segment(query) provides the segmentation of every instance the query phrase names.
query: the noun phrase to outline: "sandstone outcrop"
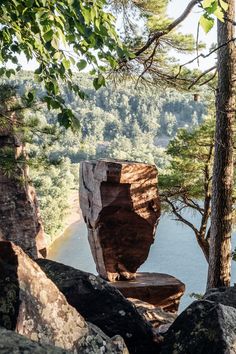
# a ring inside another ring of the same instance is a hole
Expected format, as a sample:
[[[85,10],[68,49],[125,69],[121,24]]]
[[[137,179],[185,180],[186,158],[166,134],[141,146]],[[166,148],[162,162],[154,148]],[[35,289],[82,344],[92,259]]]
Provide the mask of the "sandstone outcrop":
[[[110,283],[114,286],[127,298],[135,298],[153,305],[156,307],[160,307],[166,311],[173,312],[177,312],[180,300],[185,290],[185,285],[180,281],[174,277],[167,274],[157,273],[137,273],[136,279],[133,281],[118,281]]]
[[[172,353],[181,354],[236,354],[236,333],[235,329],[236,317],[236,309],[230,306],[225,306],[219,303],[205,300],[193,302],[185,311],[180,314],[176,320],[171,326],[167,332],[161,352],[161,354],[168,354]]]
[[[81,354],[89,353],[92,354],[102,353],[117,354],[127,354],[128,352],[121,337],[116,337],[113,341],[93,325],[89,326],[75,308],[69,305],[64,296],[58,289],[54,283],[49,279],[37,264],[33,261],[17,246],[10,242],[2,241],[0,244],[0,262],[1,266],[0,279],[0,326],[23,335],[32,340],[52,345]]]
[[[163,334],[169,329],[170,325],[174,322],[177,317],[177,313],[174,313],[168,312],[159,307],[155,307],[155,306],[143,301],[137,299],[131,298],[129,298],[129,302],[130,300],[135,306],[142,317],[151,324],[154,330],[157,334]]]
[[[46,241],[39,212],[38,204],[35,191],[29,183],[28,171],[26,162],[27,158],[21,134],[16,132],[22,122],[14,112],[10,114],[6,114],[7,119],[0,125],[0,240],[4,240],[11,241],[18,245],[31,257],[36,258],[41,255],[46,256]]]
[[[84,219],[87,225],[89,242],[99,275],[110,281],[114,281],[120,279],[130,279],[135,278],[135,274],[138,268],[146,259],[148,255],[150,247],[154,240],[155,231],[160,214],[160,204],[157,186],[157,171],[155,166],[142,163],[110,160],[99,160],[97,161],[85,161],[80,164],[80,204]]]
[[[154,341],[153,334],[151,327],[146,320],[141,317],[131,302],[124,298],[120,292],[100,277],[90,274],[56,262],[40,258],[37,262],[46,274],[56,285],[65,296],[69,304],[78,310],[86,320],[96,325],[104,331],[107,335],[111,337],[117,334],[121,335],[124,339],[127,346],[131,354],[149,354],[158,352],[159,345]]]
[[[12,331],[10,331],[0,327],[0,354],[57,354],[70,354],[73,352],[49,345],[36,342],[29,339]]]

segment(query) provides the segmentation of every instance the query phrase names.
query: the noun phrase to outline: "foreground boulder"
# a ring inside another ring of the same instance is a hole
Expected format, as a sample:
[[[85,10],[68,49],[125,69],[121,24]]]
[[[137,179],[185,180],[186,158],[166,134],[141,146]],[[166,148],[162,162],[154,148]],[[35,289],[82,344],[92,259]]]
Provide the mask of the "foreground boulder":
[[[46,274],[56,285],[65,296],[69,304],[76,308],[84,317],[88,321],[96,325],[104,331],[110,337],[118,334],[122,336],[131,354],[135,353],[140,354],[145,354],[158,353],[159,345],[154,341],[153,334],[151,327],[141,316],[132,304],[132,303],[125,299],[119,291],[101,278],[93,275],[56,262],[40,258],[37,262]]]
[[[83,161],[80,165],[80,204],[85,222],[87,225],[89,242],[99,275],[110,281],[121,279],[130,279],[135,278],[135,274],[140,265],[147,259],[150,247],[154,240],[155,232],[158,220],[160,216],[160,204],[157,186],[157,170],[155,166],[142,163],[110,160],[100,160],[96,161]]]
[[[34,354],[69,354],[73,352],[49,345],[36,342],[29,339],[12,331],[7,330],[1,327],[0,328],[0,354],[29,354],[33,353]]]
[[[45,274],[38,265],[27,256],[21,249],[10,242],[0,242],[0,262],[1,266],[0,279],[0,326],[14,331],[40,343],[44,343],[54,345],[81,354],[85,353],[94,354],[101,353],[118,354],[127,354],[128,352],[121,337],[116,337],[114,342],[94,326],[89,326],[81,315],[71,306],[67,303],[66,299],[56,286]]]
[[[224,287],[211,289],[204,295],[204,299],[206,300],[213,301],[217,303],[220,303],[224,305],[229,306],[236,308],[236,283],[234,286],[230,287]]]
[[[169,353],[182,354],[232,354],[236,353],[236,310],[232,307],[213,302],[211,301],[204,300],[193,302],[185,311],[181,313],[173,324],[169,329],[165,338],[164,344],[161,351],[161,354],[171,354]]]
[[[137,273],[135,280],[127,281],[117,281],[110,283],[115,287],[127,298],[135,298],[153,305],[156,307],[160,307],[166,311],[173,312],[177,312],[178,310],[180,300],[185,290],[185,285],[181,281],[174,277],[170,275],[161,273]]]

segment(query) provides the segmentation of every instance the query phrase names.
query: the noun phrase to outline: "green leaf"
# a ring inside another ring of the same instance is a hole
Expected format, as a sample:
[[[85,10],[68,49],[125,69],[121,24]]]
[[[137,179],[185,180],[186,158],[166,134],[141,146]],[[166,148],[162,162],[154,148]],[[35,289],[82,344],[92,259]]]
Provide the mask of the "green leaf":
[[[47,31],[47,32],[43,34],[43,38],[45,41],[46,42],[52,41],[50,40],[52,39],[54,32],[53,34],[53,30],[51,30]]]
[[[218,6],[216,10],[215,12],[214,10],[214,14],[217,18],[219,20],[222,22],[224,22],[224,14],[221,8]]]
[[[207,33],[211,30],[214,25],[214,19],[211,17],[209,17],[204,14],[204,15],[201,16],[199,22],[201,26],[205,32],[206,33]]]
[[[202,3],[202,5],[204,9],[212,6],[213,3],[217,1],[215,0],[204,0]]]
[[[77,66],[79,70],[83,70],[87,65],[87,64],[86,60],[82,60],[84,59],[80,60],[77,64]]]
[[[227,11],[229,6],[225,1],[221,0],[220,1],[220,5],[224,11]]]
[[[105,79],[103,75],[99,75],[98,77],[93,80],[93,85],[96,90],[98,90],[100,87],[105,86]]]
[[[56,50],[59,49],[59,40],[56,35],[53,35],[51,42],[52,47],[56,49]]]
[[[68,70],[70,67],[70,61],[68,59],[64,58],[62,61],[63,67],[64,65],[65,70]]]

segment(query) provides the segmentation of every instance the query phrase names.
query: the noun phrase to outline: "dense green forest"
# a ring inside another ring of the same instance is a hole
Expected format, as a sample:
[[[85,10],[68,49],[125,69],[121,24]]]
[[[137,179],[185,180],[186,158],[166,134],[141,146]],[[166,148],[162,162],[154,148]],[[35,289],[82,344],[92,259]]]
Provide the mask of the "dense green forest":
[[[53,239],[63,226],[63,220],[68,210],[68,197],[73,189],[78,189],[78,177],[79,161],[89,159],[109,157],[146,162],[156,164],[160,172],[164,172],[168,167],[170,157],[166,153],[166,148],[170,139],[174,137],[179,128],[190,130],[202,123],[207,111],[206,103],[207,101],[206,92],[202,93],[204,100],[194,101],[194,93],[182,93],[172,89],[148,88],[144,86],[134,87],[134,83],[126,82],[117,85],[113,82],[108,82],[106,87],[96,91],[87,75],[80,76],[76,78],[86,94],[86,99],[82,100],[65,87],[62,88],[63,96],[67,105],[74,111],[80,125],[80,129],[76,133],[58,126],[56,111],[48,111],[47,106],[39,101],[44,93],[42,86],[34,81],[33,75],[29,72],[20,72],[16,78],[10,82],[18,89],[19,95],[23,95],[33,88],[38,99],[32,109],[25,112],[25,118],[31,128],[26,135],[26,141],[31,163],[31,174],[32,182],[36,188],[47,234]]]

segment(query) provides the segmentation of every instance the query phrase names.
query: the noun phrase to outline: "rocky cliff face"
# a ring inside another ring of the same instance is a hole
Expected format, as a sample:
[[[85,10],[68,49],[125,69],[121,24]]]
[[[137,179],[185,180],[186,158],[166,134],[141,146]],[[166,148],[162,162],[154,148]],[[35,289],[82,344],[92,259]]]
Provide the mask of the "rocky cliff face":
[[[22,140],[21,134],[15,132],[19,127],[19,118],[12,112],[5,121],[5,124],[1,124],[0,131],[0,240],[5,240],[12,241],[23,249],[30,257],[37,258],[40,254],[46,256],[46,242],[39,212],[38,204],[35,191],[33,187],[29,185],[28,171],[25,161],[27,158]]]
[[[100,160],[96,161],[86,161],[81,163],[80,174],[80,204],[84,219],[87,225],[89,241],[98,272],[102,277],[111,281],[122,279],[134,279],[137,268],[147,259],[150,247],[154,240],[155,231],[160,214],[160,203],[157,188],[157,172],[156,167],[148,164],[131,162],[107,160]]]

